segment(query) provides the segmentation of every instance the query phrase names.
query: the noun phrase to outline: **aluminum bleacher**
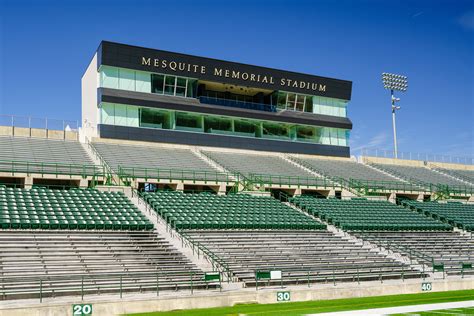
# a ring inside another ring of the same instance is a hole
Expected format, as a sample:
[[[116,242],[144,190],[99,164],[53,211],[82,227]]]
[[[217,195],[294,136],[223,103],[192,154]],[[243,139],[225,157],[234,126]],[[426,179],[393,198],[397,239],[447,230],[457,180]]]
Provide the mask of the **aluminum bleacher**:
[[[0,230],[0,297],[2,299],[37,298],[40,292],[43,297],[66,295],[80,295],[125,292],[134,292],[157,291],[157,284],[160,291],[185,289],[191,287],[191,279],[195,288],[204,287],[202,272],[158,234],[154,232],[110,231],[8,230]]]
[[[452,169],[442,168],[436,167],[434,169],[440,172],[462,180],[469,183],[474,184],[474,170],[470,170]]]
[[[272,281],[266,280],[260,281],[260,285],[298,284],[317,283],[348,282],[395,279],[406,278],[417,278],[423,275],[409,266],[373,252],[368,248],[353,244],[342,238],[326,230],[303,231],[299,230],[185,230],[186,234],[217,255],[226,262],[236,277],[248,286],[256,286],[255,271],[265,271],[276,270],[282,272],[282,279]]]
[[[47,139],[23,137],[12,137],[0,136],[0,171],[8,172],[9,171],[33,173],[54,173],[70,175],[94,175],[99,169],[92,161],[80,143],[76,141],[71,141]]]
[[[257,182],[286,185],[291,184],[325,185],[330,185],[330,182],[318,177],[311,173],[291,163],[280,157],[273,155],[242,153],[236,153],[209,151],[203,151],[204,154],[228,170],[242,174],[247,178]]]
[[[474,185],[470,185],[465,182],[461,181],[434,171],[424,167],[419,167],[399,165],[385,164],[371,164],[375,167],[379,169],[392,174],[398,177],[405,179],[410,182],[415,183],[421,183],[425,185],[425,186],[430,184],[437,185],[444,185],[458,187],[458,186],[465,187],[467,186],[474,187]]]
[[[358,182],[362,185],[365,183],[380,186],[389,189],[399,189],[407,187],[407,183],[396,178],[374,169],[369,166],[354,161],[344,160],[336,160],[291,156],[291,159],[304,166],[328,178],[341,178],[347,181]]]
[[[281,282],[288,283],[368,280],[375,280],[405,277],[420,277],[420,273],[409,266],[376,253],[361,245],[353,244],[325,229],[325,225],[297,210],[270,197],[261,197],[242,194],[233,194],[226,196],[219,196],[207,193],[195,194],[165,191],[159,191],[152,193],[143,193],[144,198],[154,210],[174,228],[224,261],[232,274],[248,286],[255,285],[255,270],[275,269],[282,271],[283,275]]]
[[[424,232],[418,231],[400,231],[394,232],[380,231],[378,232],[369,232],[370,240],[383,247],[391,247],[398,245],[397,251],[403,255],[410,256],[419,261],[425,261],[426,264],[442,264],[444,271],[449,275],[462,274],[474,274],[474,270],[470,269],[463,270],[463,264],[472,265],[474,260],[474,240],[468,236],[462,235],[458,232],[454,232],[428,231]],[[415,252],[426,256],[424,260],[411,252]],[[366,238],[366,234],[359,236],[363,239]],[[354,235],[360,235],[356,231]]]
[[[204,160],[194,154],[189,149],[179,148],[160,147],[140,145],[125,145],[96,142],[91,144],[110,167],[117,173],[124,173],[135,178],[180,179],[191,179],[226,180],[226,176],[221,174]]]

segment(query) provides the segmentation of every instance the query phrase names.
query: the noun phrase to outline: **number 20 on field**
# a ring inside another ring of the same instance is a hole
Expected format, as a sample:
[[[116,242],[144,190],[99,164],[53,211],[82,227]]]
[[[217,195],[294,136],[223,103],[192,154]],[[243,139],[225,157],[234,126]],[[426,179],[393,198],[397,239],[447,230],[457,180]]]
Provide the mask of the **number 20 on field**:
[[[73,316],[85,316],[92,315],[92,304],[74,304],[73,307]]]

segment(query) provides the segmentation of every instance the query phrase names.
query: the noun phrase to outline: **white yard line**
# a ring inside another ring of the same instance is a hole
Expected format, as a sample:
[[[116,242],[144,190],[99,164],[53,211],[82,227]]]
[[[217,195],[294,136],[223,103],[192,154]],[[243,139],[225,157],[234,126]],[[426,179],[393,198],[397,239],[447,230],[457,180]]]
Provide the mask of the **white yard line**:
[[[455,315],[460,315],[458,312],[457,314],[455,308],[474,308],[474,301],[464,301],[460,302],[440,303],[435,304],[431,304],[415,305],[394,307],[373,309],[357,310],[352,311],[336,312],[329,313],[311,314],[309,315],[320,316],[354,316],[377,315],[385,315],[407,313],[426,311],[433,311],[445,309],[450,309],[449,313]]]

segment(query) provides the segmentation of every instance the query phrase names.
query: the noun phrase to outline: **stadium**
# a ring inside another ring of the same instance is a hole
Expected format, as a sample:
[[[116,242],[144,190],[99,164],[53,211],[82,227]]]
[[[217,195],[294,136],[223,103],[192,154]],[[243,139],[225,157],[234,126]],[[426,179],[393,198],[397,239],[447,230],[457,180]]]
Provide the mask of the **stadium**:
[[[93,55],[81,81],[82,122],[23,119],[12,115],[0,128],[0,315],[112,315],[182,310],[182,314],[193,315],[190,309],[221,308],[200,311],[208,315],[237,314],[294,315],[369,308],[472,300],[474,285],[474,166],[472,160],[462,162],[376,154],[351,155],[349,144],[352,122],[348,116],[352,92],[351,81],[102,41]],[[350,299],[367,299],[366,304]]]

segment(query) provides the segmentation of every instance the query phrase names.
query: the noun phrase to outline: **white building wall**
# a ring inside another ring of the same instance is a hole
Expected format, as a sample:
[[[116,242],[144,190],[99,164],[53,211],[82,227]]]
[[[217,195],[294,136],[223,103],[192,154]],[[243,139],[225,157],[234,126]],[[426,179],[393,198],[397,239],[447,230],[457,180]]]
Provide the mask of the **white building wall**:
[[[97,60],[97,53],[96,53],[90,63],[88,67],[81,80],[81,86],[82,118],[81,139],[84,139],[84,137],[92,138],[93,137],[98,137],[97,126],[100,120],[99,115],[99,111],[97,107],[97,91],[98,83]]]

